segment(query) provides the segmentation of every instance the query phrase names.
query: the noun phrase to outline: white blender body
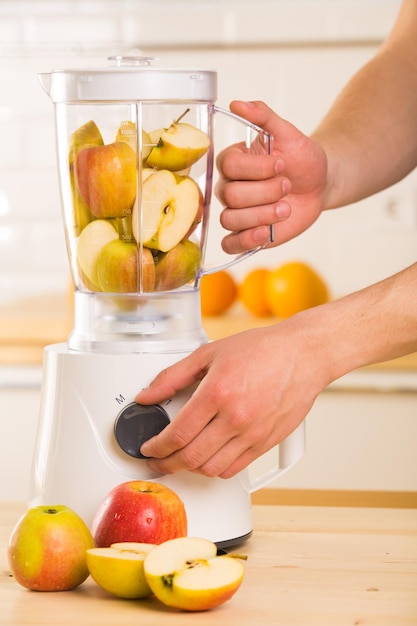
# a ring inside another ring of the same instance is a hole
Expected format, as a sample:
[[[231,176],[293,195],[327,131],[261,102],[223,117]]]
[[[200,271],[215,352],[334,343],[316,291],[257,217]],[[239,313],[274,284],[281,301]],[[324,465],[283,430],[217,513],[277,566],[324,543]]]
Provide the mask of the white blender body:
[[[45,349],[41,405],[29,500],[30,506],[62,503],[74,509],[89,525],[104,496],[116,485],[129,480],[152,480],[168,485],[184,500],[190,535],[203,536],[224,547],[243,542],[252,532],[251,493],[280,475],[303,456],[305,445],[304,423],[278,446],[272,467],[253,478],[254,465],[229,480],[203,477],[189,471],[165,476],[151,473],[139,450],[142,443],[168,425],[193,391],[189,388],[160,405],[145,407],[134,402],[135,395],[163,369],[208,341],[201,325],[199,282],[205,272],[204,261],[213,178],[214,147],[213,116],[220,111],[235,119],[244,130],[248,150],[267,151],[269,138],[263,131],[215,107],[217,74],[211,71],[154,68],[140,58],[116,59],[116,66],[90,70],[55,70],[40,79],[55,106],[59,171],[67,244],[74,285],[74,326],[67,343],[49,346]],[[177,160],[150,158],[154,147],[162,148],[161,133],[174,124],[186,123],[193,149],[207,136],[207,148],[177,169]],[[171,199],[183,181],[185,192]],[[164,185],[169,189],[165,199],[158,196]],[[160,214],[148,217],[157,208]]]

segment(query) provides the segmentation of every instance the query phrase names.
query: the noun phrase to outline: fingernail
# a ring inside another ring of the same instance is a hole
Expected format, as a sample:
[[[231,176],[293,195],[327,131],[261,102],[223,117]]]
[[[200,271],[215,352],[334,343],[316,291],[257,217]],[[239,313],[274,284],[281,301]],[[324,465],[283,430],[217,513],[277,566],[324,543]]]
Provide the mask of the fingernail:
[[[288,179],[284,179],[282,182],[282,192],[283,196],[287,195],[290,192],[291,188],[291,184],[289,180]]]
[[[256,228],[254,231],[253,236],[255,241],[262,243],[268,241],[270,233],[269,231],[269,227],[265,226],[261,226],[263,227]]]
[[[291,209],[287,202],[280,202],[276,205],[275,210],[275,212],[277,217],[282,220],[286,219],[290,216],[291,212]]]
[[[278,159],[275,163],[275,173],[277,174],[279,174],[283,171],[285,164],[283,160],[284,159]]]

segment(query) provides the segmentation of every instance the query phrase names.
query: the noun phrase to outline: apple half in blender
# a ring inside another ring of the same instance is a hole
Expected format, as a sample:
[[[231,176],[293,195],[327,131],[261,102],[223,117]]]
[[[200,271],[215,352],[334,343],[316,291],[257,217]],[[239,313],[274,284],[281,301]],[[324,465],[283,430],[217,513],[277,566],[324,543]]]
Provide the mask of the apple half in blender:
[[[147,177],[142,186],[141,203],[142,217],[140,221],[138,213],[139,207],[135,204],[133,209],[132,220],[132,229],[134,237],[137,241],[141,240],[143,245],[149,248],[165,252],[171,249],[185,237],[194,223],[199,212],[201,197],[201,193],[197,184],[193,179],[187,176],[180,176],[168,170],[160,170]]]

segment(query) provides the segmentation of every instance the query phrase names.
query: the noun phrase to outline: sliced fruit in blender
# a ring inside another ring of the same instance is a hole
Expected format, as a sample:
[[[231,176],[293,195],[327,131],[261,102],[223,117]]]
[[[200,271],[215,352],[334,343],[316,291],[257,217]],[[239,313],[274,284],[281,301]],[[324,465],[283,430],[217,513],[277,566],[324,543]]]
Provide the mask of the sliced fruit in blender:
[[[175,171],[179,171],[189,167],[195,163],[207,152],[210,145],[210,140],[208,135],[196,127],[186,123],[182,123],[175,121],[169,127],[160,131],[154,131],[149,133],[154,141],[159,133],[159,139],[156,146],[152,150],[146,161],[146,166]]]
[[[167,170],[160,170],[146,179],[143,184],[141,200],[142,220],[138,219],[136,204],[133,210],[132,225],[133,233],[137,241],[142,240],[143,245],[153,249],[165,252],[177,245],[186,235],[192,226],[199,211],[201,194],[198,185],[192,178],[175,174]]]
[[[199,246],[195,243],[189,240],[183,240],[167,252],[159,252],[155,257],[155,291],[166,291],[178,288],[195,279],[197,273],[201,263],[201,252]]]
[[[76,255],[78,267],[86,287],[94,291],[100,290],[97,272],[98,259],[103,248],[108,242],[119,239],[118,233],[109,220],[97,219],[86,226],[81,233],[78,239]]]
[[[152,253],[149,249],[143,248],[141,254],[141,262],[139,265],[139,252],[136,242],[127,242],[117,239],[108,243],[102,248],[97,261],[97,271],[98,283],[101,290],[105,292],[118,293],[136,293],[140,291],[151,292],[154,290],[155,282],[155,266]]]
[[[96,146],[83,149],[77,154],[75,161],[75,178],[80,194],[94,216],[99,218],[122,217],[131,213],[136,196],[136,153],[126,142],[115,142],[102,146]]]
[[[80,234],[84,227],[95,218],[81,196],[75,181],[74,172],[74,163],[76,156],[80,150],[85,148],[104,144],[102,136],[97,126],[94,121],[90,120],[73,132],[69,139],[69,149],[68,158],[70,174],[70,182],[72,194],[73,220],[74,233],[76,236]]]
[[[128,143],[137,153],[137,135],[136,124],[132,121],[123,121],[119,127],[116,134],[115,141],[118,142],[122,141]],[[142,128],[141,134],[142,138],[141,141],[142,161],[145,161],[153,148],[151,136]]]

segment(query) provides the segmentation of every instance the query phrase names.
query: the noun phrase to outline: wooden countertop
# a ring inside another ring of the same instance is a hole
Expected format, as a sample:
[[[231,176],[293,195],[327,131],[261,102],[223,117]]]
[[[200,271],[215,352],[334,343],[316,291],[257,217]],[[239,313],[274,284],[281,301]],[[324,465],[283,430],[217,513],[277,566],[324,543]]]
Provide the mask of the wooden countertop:
[[[66,341],[72,326],[72,303],[71,292],[64,294],[47,295],[21,299],[4,306],[0,306],[0,364],[41,365],[43,357],[43,350],[45,345]],[[232,309],[222,316],[203,318],[203,326],[210,340],[217,339],[254,327],[264,327],[279,322],[277,318],[270,317],[258,318],[247,314],[238,303]],[[372,369],[379,369],[399,371],[417,371],[417,352],[405,357],[373,366]]]
[[[163,607],[154,600],[126,601],[109,596],[89,579],[75,591],[56,593],[30,592],[17,584],[8,572],[5,547],[12,528],[23,510],[23,506],[2,504],[0,510],[0,622],[6,626],[157,626],[212,625],[215,619],[218,626],[277,626],[411,626],[417,624],[417,510],[406,509],[344,508],[273,506],[254,506],[254,536],[238,549],[247,554],[246,573],[242,586],[231,600],[217,609],[204,613],[179,613]]]

